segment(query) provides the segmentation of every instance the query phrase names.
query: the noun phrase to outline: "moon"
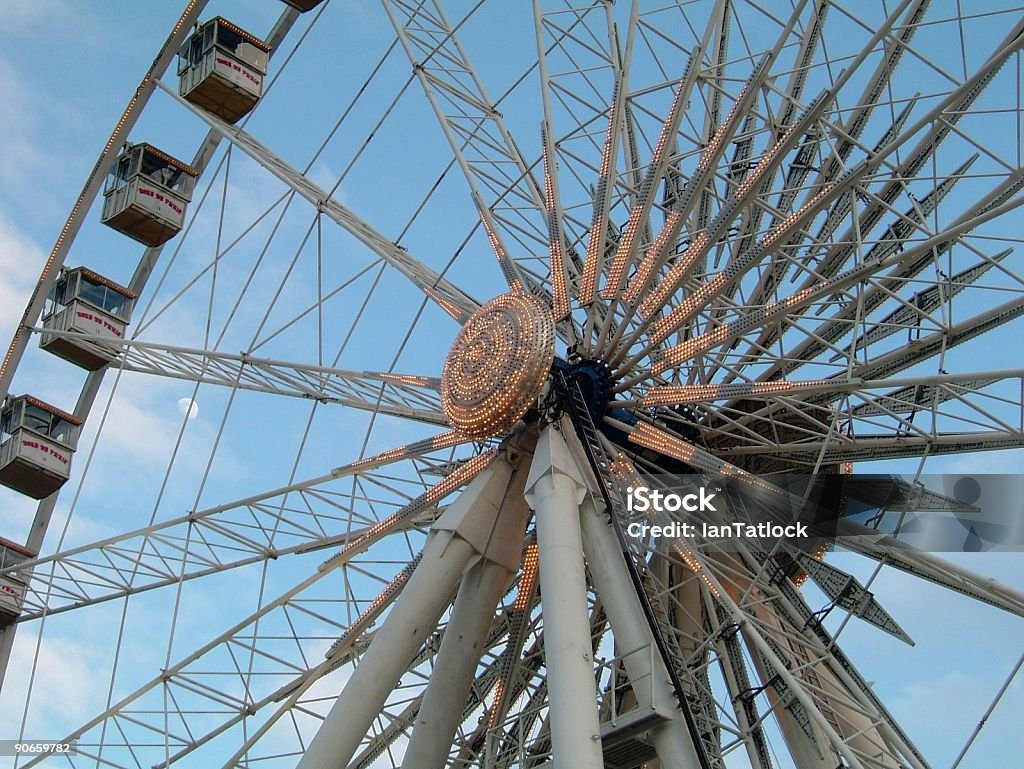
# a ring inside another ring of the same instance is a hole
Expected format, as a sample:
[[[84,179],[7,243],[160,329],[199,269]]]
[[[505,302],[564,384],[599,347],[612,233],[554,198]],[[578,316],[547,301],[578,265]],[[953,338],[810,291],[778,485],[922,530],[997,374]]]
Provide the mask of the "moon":
[[[177,400],[177,407],[179,412],[189,420],[193,420],[198,416],[199,410],[198,403],[187,397]]]

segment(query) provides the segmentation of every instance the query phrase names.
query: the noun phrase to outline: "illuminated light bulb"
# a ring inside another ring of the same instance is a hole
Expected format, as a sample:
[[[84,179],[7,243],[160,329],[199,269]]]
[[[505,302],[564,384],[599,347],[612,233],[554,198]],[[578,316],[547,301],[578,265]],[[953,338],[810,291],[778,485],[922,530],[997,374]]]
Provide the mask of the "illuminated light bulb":
[[[678,386],[667,386],[656,388],[642,400],[645,406],[659,406],[752,396],[774,395],[818,389],[835,383],[828,380],[819,379],[793,382],[787,381],[776,381],[745,383]]]
[[[669,271],[664,281],[655,289],[651,291],[641,305],[641,312],[645,317],[649,317],[662,307],[669,298],[682,284],[689,274],[699,258],[705,254],[711,242],[710,238],[707,233],[702,231],[693,238],[685,251]]]
[[[351,463],[350,467],[355,468],[381,464],[411,455],[418,455],[427,451],[455,446],[468,441],[468,437],[455,431],[451,431],[403,446],[397,447],[370,457]]]
[[[461,320],[464,316],[463,311],[454,304],[440,295],[440,293],[430,288],[423,288],[424,292],[450,316],[457,320]]]
[[[525,611],[527,607],[538,574],[539,560],[538,545],[532,542],[527,548],[523,558],[522,574],[515,603],[513,605],[513,611]]]
[[[495,692],[487,722],[488,728],[493,729],[497,724],[497,720],[505,694],[506,688],[506,680],[504,676],[500,676],[497,680],[495,686]]]
[[[539,300],[523,291],[514,291],[493,299],[470,317],[456,338],[444,366],[440,389],[443,410],[454,428],[465,435],[477,438],[503,434],[517,423],[535,401],[548,376],[554,359],[555,327],[550,311]]]
[[[695,292],[684,300],[660,320],[652,326],[650,336],[652,344],[659,344],[684,323],[693,317],[699,311],[705,307],[710,299],[723,289],[729,278],[724,273],[720,273],[707,281]]]
[[[387,381],[391,381],[418,387],[430,389],[437,389],[440,384],[440,378],[418,375],[413,375],[386,373],[381,373],[374,375],[378,378]]]

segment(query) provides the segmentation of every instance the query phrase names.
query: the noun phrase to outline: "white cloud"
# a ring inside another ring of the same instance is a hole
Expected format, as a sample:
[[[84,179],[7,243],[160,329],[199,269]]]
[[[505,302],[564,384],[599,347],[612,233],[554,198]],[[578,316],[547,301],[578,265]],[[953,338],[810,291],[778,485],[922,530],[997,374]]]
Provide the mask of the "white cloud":
[[[44,258],[43,251],[0,211],[0,274],[4,275],[0,283],[0,338],[6,346],[23,314],[29,294],[38,277]]]
[[[52,26],[52,21],[54,14],[62,14],[72,11],[74,7],[62,0],[34,0],[30,2],[15,2],[5,4],[4,13],[4,20],[7,33],[13,36],[26,36],[35,34]]]
[[[0,161],[3,171],[0,181],[0,188],[5,194],[4,208],[20,211],[24,215],[38,216],[41,210],[48,214],[56,213],[54,191],[41,184],[40,180],[67,182],[59,176],[60,167],[59,154],[53,146],[48,150],[47,136],[53,141],[53,123],[62,124],[66,119],[65,112],[40,84],[33,85],[27,72],[12,65],[4,56],[0,55],[0,104],[4,105],[4,129],[3,140],[0,144]]]
[[[94,713],[101,711],[105,689],[96,685],[95,671],[108,667],[108,650],[96,644],[94,639],[84,640],[86,636],[74,637],[47,634],[39,644],[34,673],[31,665],[25,663],[33,658],[37,637],[34,627],[23,627],[16,640],[13,658],[22,662],[9,667],[4,684],[5,694],[26,692],[31,682],[30,716],[25,727],[28,739],[58,739],[66,735],[68,722],[81,723]],[[22,719],[24,700],[9,695],[0,706],[0,722],[6,723],[5,737],[13,737]]]

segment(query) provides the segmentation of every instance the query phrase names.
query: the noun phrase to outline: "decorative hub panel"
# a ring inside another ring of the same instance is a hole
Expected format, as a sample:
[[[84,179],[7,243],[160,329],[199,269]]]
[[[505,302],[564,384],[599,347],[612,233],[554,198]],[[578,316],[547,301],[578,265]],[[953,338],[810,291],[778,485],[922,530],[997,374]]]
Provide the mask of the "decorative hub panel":
[[[517,423],[535,401],[550,372],[554,357],[555,327],[550,310],[538,299],[522,291],[514,291],[491,300],[470,317],[454,341],[443,370],[441,385],[442,406],[452,426],[464,434],[475,437],[488,437],[504,433]]]

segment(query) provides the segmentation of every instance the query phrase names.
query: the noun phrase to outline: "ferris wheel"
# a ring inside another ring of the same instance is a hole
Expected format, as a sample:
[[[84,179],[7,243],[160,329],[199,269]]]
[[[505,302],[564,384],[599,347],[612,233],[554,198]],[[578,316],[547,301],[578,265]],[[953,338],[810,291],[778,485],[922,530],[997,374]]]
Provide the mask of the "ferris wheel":
[[[1024,594],[907,542],[903,523],[976,508],[916,484],[938,458],[1024,447],[1024,371],[1016,345],[1024,303],[1016,209],[1024,202],[1024,15],[1014,3],[769,1],[453,3],[382,0],[380,6],[286,0],[276,20],[242,3],[190,1],[153,58],[59,235],[1,367],[0,482],[36,508],[27,536],[0,542],[0,648],[7,701],[18,700],[20,728],[10,739],[54,737],[74,748],[17,756],[17,766],[393,768],[480,767],[844,769],[964,767],[1021,665],[1002,671],[958,754],[935,755],[885,702],[871,668],[916,642],[882,592],[887,578],[961,596],[964,616],[1024,617]],[[701,509],[639,509],[631,495],[638,490],[719,495],[732,516],[824,511],[849,553],[833,558],[831,537],[718,540],[680,526],[701,521]],[[85,653],[89,714],[44,735],[63,693],[41,684],[62,648]],[[911,471],[859,492],[842,478],[869,462]],[[1019,515],[998,531],[963,528],[982,548],[1021,545]],[[32,389],[37,365],[82,389],[75,403]],[[179,400],[180,420],[152,415],[157,403]]]

